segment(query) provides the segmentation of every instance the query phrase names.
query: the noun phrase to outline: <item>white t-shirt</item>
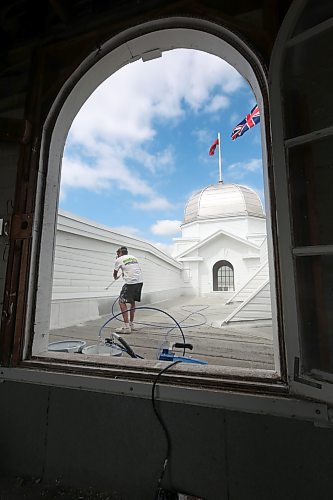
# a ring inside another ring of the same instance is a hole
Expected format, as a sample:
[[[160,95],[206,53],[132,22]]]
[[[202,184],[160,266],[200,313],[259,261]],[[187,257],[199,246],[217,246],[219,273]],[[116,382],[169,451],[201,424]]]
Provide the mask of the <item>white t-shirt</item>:
[[[141,269],[138,262],[137,258],[131,255],[122,255],[116,259],[114,268],[117,272],[120,268],[123,274],[123,278],[126,284],[131,284],[142,283],[143,281]]]

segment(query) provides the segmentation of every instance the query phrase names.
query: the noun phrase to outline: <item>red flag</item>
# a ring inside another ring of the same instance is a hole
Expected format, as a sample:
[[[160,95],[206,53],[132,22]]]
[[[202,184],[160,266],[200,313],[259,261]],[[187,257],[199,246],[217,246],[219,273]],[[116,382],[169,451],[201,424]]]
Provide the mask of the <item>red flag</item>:
[[[219,143],[219,141],[217,138],[211,146],[209,150],[209,154],[210,156],[214,155],[215,151],[216,148]]]

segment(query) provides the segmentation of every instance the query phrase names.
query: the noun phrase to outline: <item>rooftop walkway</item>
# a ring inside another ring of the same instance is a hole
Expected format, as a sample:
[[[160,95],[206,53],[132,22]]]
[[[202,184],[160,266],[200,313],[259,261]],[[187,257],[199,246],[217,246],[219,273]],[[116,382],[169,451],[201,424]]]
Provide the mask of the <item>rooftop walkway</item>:
[[[218,327],[223,319],[231,313],[239,304],[232,304],[222,305],[220,296],[210,296],[208,297],[185,297],[150,305],[144,305],[136,311],[135,322],[136,329],[129,335],[122,335],[136,353],[147,359],[157,359],[159,351],[165,342],[182,342],[182,335],[176,324],[167,314],[172,315],[181,326],[187,343],[193,344],[193,351],[186,351],[188,355],[207,361],[210,365],[247,368],[254,369],[274,369],[272,330],[272,326],[251,322],[237,325]],[[87,345],[95,345],[98,341],[98,337],[101,327],[111,316],[111,311],[109,316],[103,316],[97,320],[86,322],[75,326],[50,331],[50,342],[72,339],[78,339],[86,341]],[[111,332],[123,324],[119,320],[113,319],[102,330],[101,335],[103,339],[110,336]],[[166,312],[166,314],[149,308],[154,307]],[[119,311],[117,303],[114,312],[116,315]],[[182,354],[180,349],[178,355]]]

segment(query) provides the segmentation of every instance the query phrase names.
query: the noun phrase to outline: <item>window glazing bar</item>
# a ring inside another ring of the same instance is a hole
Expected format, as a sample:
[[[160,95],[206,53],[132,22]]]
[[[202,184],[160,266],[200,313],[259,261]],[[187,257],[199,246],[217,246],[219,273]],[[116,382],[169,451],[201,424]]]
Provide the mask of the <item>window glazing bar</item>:
[[[286,43],[286,47],[292,47],[299,43],[306,41],[313,37],[322,33],[332,28],[333,26],[333,19],[332,17],[313,27],[308,29],[302,33],[299,34],[292,38]]]
[[[333,126],[330,126],[323,129],[317,130],[309,133],[285,140],[285,145],[288,149],[289,148],[303,144],[309,143],[319,139],[333,135]]]
[[[297,256],[301,256],[322,255],[329,255],[333,254],[333,245],[317,245],[315,246],[311,246],[297,247],[292,250],[293,255]]]

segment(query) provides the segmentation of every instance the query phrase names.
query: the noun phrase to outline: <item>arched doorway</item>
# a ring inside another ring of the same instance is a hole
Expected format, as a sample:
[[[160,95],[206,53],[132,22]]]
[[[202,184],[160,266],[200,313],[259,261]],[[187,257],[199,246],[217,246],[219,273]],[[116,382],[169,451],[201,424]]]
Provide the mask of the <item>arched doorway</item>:
[[[234,291],[234,269],[231,263],[224,260],[222,260],[215,263],[213,267],[213,291]]]

